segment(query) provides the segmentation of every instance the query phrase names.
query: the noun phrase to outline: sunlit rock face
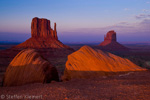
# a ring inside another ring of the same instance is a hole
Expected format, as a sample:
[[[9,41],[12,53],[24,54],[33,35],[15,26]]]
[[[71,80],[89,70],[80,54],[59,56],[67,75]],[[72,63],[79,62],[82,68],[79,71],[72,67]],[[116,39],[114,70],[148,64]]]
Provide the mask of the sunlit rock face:
[[[15,57],[11,62],[7,68],[6,72],[4,77],[3,86],[14,86],[27,84],[32,83],[48,83],[52,81],[52,80],[59,81],[59,79],[57,71],[55,67],[51,65],[52,64],[45,59],[38,53],[35,50],[31,49],[25,49],[27,50],[23,50],[16,55]]]
[[[54,31],[51,27],[50,24],[50,20],[49,20],[42,18],[40,19],[36,17],[32,19],[31,28],[31,33],[32,37],[45,37],[45,38],[49,37],[53,38],[58,39],[57,36],[56,27],[56,23],[54,23]]]
[[[135,71],[141,71],[146,70],[136,65],[129,60],[124,58],[122,58],[113,54],[106,52],[100,51],[102,50],[97,50],[97,51],[93,49],[92,48],[87,46],[83,46],[77,51],[73,53],[68,56],[68,59],[66,63],[66,67],[64,73],[63,80],[68,80],[74,78],[88,78],[92,77],[105,76],[110,75],[116,73],[124,72]]]
[[[102,47],[102,49],[107,50],[125,50],[125,51],[130,49],[126,47],[117,42],[116,32],[113,30],[109,31],[106,35],[105,37],[104,35],[104,41],[98,45]]]
[[[14,47],[15,48],[59,48],[70,49],[70,47],[65,45],[61,42],[58,39],[56,27],[56,23],[54,23],[54,29],[51,28],[50,24],[50,20],[44,19],[46,18],[41,18],[41,19],[36,17],[32,19],[31,26],[31,38],[30,38],[24,42]]]

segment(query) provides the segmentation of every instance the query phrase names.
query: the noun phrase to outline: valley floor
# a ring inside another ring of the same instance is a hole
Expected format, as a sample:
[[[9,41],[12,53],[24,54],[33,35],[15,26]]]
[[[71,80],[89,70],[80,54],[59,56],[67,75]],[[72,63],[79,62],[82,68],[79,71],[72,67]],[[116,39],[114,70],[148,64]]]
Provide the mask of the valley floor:
[[[71,100],[93,100],[97,99],[102,100],[149,100],[150,96],[150,71],[146,71],[142,72],[131,72],[127,74],[106,77],[102,77],[91,79],[74,79],[69,81],[63,82],[53,82],[49,84],[42,84],[40,83],[30,84],[22,86],[10,87],[0,87],[0,91],[1,99],[5,100],[11,100],[16,99],[14,100],[21,99],[31,99],[29,100],[36,98],[36,100],[42,100],[40,99],[49,100],[62,100],[66,99]]]

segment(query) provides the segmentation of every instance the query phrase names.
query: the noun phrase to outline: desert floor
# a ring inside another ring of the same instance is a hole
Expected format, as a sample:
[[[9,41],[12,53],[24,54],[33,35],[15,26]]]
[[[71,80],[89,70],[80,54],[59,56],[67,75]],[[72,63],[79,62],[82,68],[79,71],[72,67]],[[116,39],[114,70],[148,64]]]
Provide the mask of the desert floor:
[[[112,76],[104,77],[100,77],[89,79],[73,79],[69,81],[61,82],[54,82],[47,84],[38,83],[23,85],[24,86],[5,87],[1,87],[0,85],[0,100],[16,100],[20,99],[31,100],[31,99],[38,100],[44,99],[45,100],[62,100],[66,99],[71,100],[99,100],[149,100],[150,96],[150,71],[146,71],[142,72],[129,72],[129,74],[125,74]],[[52,64],[56,66],[58,70],[59,76],[62,76],[65,67],[65,63],[67,59],[67,57],[63,58],[55,58],[57,59],[48,58],[48,59]],[[150,53],[148,53],[144,51],[144,55],[142,52],[142,57],[139,53],[140,60],[134,59],[137,61],[143,60],[150,61],[149,58]],[[5,72],[6,67],[1,66],[0,73],[0,84],[2,84],[2,79]],[[80,46],[74,46],[73,48],[76,50],[80,48]],[[1,60],[2,63],[6,61],[2,60]],[[148,51],[150,50],[149,48]]]
[[[95,78],[89,79],[74,79],[69,81],[61,82],[54,82],[47,84],[38,83],[25,85],[24,86],[6,87],[0,87],[0,89],[1,99],[5,100],[18,99],[32,99],[36,97],[36,100],[42,100],[40,99],[49,100],[62,100],[66,99],[71,100],[93,100],[97,99],[102,100],[149,100],[150,96],[150,71],[145,71],[143,72],[130,72],[126,74],[112,76]]]

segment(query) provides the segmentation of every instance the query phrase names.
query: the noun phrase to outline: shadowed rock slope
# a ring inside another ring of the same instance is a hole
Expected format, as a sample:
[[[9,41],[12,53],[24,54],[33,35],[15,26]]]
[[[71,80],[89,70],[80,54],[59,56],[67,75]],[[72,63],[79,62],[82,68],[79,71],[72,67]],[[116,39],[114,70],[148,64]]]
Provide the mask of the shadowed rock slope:
[[[66,63],[66,67],[64,73],[63,79],[65,80],[65,79],[80,78],[87,78],[100,76],[107,75],[117,72],[122,72],[137,71],[141,71],[146,70],[136,65],[129,60],[124,58],[122,58],[113,54],[106,52],[104,52],[100,50],[97,51],[93,49],[92,48],[87,46],[83,46],[77,51],[73,53],[68,56],[68,61]]]
[[[58,74],[56,68],[54,67],[38,53],[35,50],[31,49],[25,49],[27,50],[23,50],[16,55],[15,57],[11,62],[7,68],[6,72],[4,77],[3,86],[12,86],[21,85],[29,83],[33,83],[38,82],[43,83],[47,83],[51,82],[51,80],[59,81]]]

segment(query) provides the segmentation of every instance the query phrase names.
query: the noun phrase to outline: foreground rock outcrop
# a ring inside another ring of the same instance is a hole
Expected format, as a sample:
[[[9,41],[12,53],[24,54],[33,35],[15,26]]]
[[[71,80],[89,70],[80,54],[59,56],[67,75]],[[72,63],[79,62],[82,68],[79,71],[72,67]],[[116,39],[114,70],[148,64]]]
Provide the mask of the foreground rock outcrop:
[[[107,50],[111,50],[124,51],[129,50],[130,49],[126,47],[117,42],[116,32],[113,30],[109,31],[106,35],[105,37],[104,35],[104,41],[98,45],[102,48],[101,49]]]
[[[48,83],[52,81],[52,80],[59,81],[59,79],[57,71],[55,67],[54,67],[38,53],[35,50],[31,49],[25,49],[27,50],[23,50],[17,54],[13,60],[11,62],[7,68],[6,72],[4,77],[3,86],[12,86],[21,85],[25,84],[38,82],[43,83]]]
[[[30,38],[24,42],[14,47],[15,48],[34,48],[38,49],[43,48],[61,48],[70,49],[70,47],[65,45],[61,42],[58,39],[56,27],[56,23],[54,23],[54,31],[51,27],[50,24],[50,20],[49,20],[42,18],[41,19],[36,17],[32,19],[31,26],[31,38]]]
[[[97,51],[93,49],[92,48],[87,46],[83,46],[77,51],[73,53],[68,56],[68,61],[66,63],[66,67],[64,73],[63,80],[68,80],[74,78],[87,78],[101,76],[109,75],[122,72],[137,71],[141,71],[146,70],[136,65],[129,60],[124,58],[122,58],[113,54],[106,52],[100,51],[102,50],[97,50]]]

